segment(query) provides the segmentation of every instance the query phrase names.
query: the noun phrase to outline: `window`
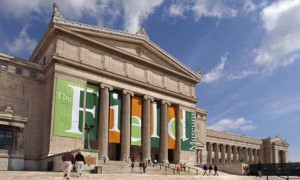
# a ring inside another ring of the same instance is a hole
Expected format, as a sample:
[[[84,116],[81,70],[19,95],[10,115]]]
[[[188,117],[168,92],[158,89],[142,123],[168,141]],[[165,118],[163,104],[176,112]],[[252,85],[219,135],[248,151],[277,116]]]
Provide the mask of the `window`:
[[[37,75],[36,72],[30,72],[30,77],[32,78],[36,78]]]
[[[17,67],[15,73],[17,74],[22,75],[22,69],[18,68]]]
[[[7,71],[8,66],[4,64],[1,64],[1,70],[6,71]]]
[[[13,131],[11,130],[4,129],[0,129],[0,149],[12,150],[13,148]]]
[[[43,65],[47,64],[46,63],[46,55],[43,59],[42,64]]]

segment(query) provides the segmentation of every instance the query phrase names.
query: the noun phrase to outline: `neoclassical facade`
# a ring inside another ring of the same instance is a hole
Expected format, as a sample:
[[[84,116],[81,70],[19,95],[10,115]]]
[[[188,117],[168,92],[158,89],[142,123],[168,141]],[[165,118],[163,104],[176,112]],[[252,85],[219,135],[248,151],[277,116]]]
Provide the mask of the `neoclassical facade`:
[[[206,111],[196,107],[197,100],[195,89],[201,79],[201,75],[194,72],[162,49],[150,40],[144,28],[133,34],[66,20],[59,12],[56,4],[54,4],[52,20],[28,61],[0,53],[0,138],[0,169],[17,170],[48,170],[46,159],[54,155],[70,150],[82,149],[98,152],[99,158],[106,156],[113,160],[117,160],[134,155],[142,160],[155,159],[161,162],[178,162],[183,161],[189,163],[214,163],[216,158],[222,163],[239,161],[240,157],[237,153],[225,154],[214,153],[213,146],[218,153],[219,145],[223,145],[220,152],[224,152],[224,147],[230,147],[228,152],[241,152],[237,149],[252,149],[254,163],[261,157],[260,149],[264,149],[265,162],[279,162],[287,160],[287,144],[281,147],[276,139],[256,140],[252,138],[235,138],[240,136],[214,131],[206,130]]]
[[[223,164],[236,163],[243,162],[251,164],[264,163],[288,163],[288,145],[286,141],[277,136],[264,139],[257,139],[245,136],[237,135],[225,132],[216,131],[208,129],[207,132],[207,140],[206,144],[207,156],[207,164]]]

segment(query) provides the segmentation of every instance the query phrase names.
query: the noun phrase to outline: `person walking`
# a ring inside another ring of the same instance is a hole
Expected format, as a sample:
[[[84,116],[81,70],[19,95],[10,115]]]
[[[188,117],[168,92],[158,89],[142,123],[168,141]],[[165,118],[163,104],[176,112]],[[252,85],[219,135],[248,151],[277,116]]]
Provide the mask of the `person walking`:
[[[81,175],[83,166],[86,164],[84,156],[82,155],[80,151],[76,154],[75,159],[75,164],[77,172],[77,176],[80,177]]]
[[[176,170],[177,174],[181,175],[180,174],[181,168],[179,164],[176,166]]]
[[[216,165],[214,167],[214,176],[218,176],[218,169]]]
[[[134,170],[134,165],[135,165],[133,161],[131,164],[131,172],[135,171]]]
[[[262,170],[261,166],[261,162],[259,162],[258,167],[257,176],[261,177],[262,175],[261,168]]]
[[[123,161],[127,162],[127,158],[125,152],[123,155]]]
[[[203,168],[204,172],[203,176],[205,176],[205,173],[208,177],[209,176],[207,172],[208,169],[207,164],[204,164]]]
[[[65,175],[64,173],[64,177],[67,177],[67,180],[71,179],[70,178],[70,173],[72,169],[72,165],[76,162],[75,161],[74,157],[70,151],[65,152],[62,156],[63,166]]]
[[[144,162],[140,161],[139,166],[140,173],[142,173],[143,169],[143,163]]]
[[[152,164],[151,157],[150,155],[148,158],[148,165],[151,165]]]
[[[135,157],[136,156],[132,155],[131,160],[131,162],[135,162]]]
[[[106,155],[103,155],[102,160],[103,158],[103,163],[105,164],[107,159]]]
[[[186,172],[186,163],[183,163],[182,167],[184,172],[185,170]]]
[[[211,172],[213,169],[211,165],[210,165],[208,169],[209,169],[209,176],[212,175],[212,172]]]
[[[147,164],[146,160],[144,163],[143,161],[143,173],[146,173]]]

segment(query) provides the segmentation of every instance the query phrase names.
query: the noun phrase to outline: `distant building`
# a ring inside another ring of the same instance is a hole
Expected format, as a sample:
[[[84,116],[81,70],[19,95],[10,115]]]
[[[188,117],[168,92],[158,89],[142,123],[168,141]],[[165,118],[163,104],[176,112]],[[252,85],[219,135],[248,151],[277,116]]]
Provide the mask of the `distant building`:
[[[221,164],[243,162],[249,163],[251,164],[260,162],[263,163],[288,163],[288,146],[287,142],[282,139],[278,136],[272,138],[270,137],[266,139],[257,139],[245,136],[237,135],[229,133],[216,131],[212,130],[207,130],[206,141],[207,158],[206,160],[208,164]]]
[[[70,150],[87,149],[98,152],[99,158],[106,156],[113,160],[119,160],[124,156],[135,155],[145,161],[150,157],[161,162],[175,162],[202,163],[211,162],[215,159],[222,163],[240,161],[242,157],[234,153],[228,154],[245,148],[249,155],[242,160],[249,162],[255,162],[259,159],[265,162],[282,162],[287,161],[287,143],[278,137],[261,140],[215,131],[206,130],[206,111],[196,107],[197,100],[194,87],[201,81],[201,75],[194,72],[180,62],[151,41],[143,28],[133,34],[75,22],[63,19],[54,3],[53,17],[46,31],[28,61],[4,54],[0,54],[0,139],[0,170],[49,170],[53,163],[48,157]],[[224,152],[224,146],[226,154],[213,153],[214,144],[216,151]]]

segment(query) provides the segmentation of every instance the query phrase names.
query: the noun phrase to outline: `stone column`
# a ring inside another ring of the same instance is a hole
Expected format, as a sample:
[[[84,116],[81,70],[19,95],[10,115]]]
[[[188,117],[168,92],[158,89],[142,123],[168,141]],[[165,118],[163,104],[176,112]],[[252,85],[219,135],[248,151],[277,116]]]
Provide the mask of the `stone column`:
[[[214,160],[214,164],[219,164],[219,144],[215,143],[214,146],[215,151],[214,152],[214,157],[215,155]]]
[[[238,162],[237,157],[237,146],[234,146],[233,149],[233,163],[237,163]]]
[[[223,143],[221,146],[221,163],[224,164],[225,164],[225,155],[226,149],[225,151],[225,146]]]
[[[263,148],[261,146],[259,153],[259,160],[261,163],[265,163],[264,158]]]
[[[171,105],[171,103],[167,101],[163,100],[162,99],[161,106],[161,114],[160,138],[160,162],[163,162],[168,163],[168,118],[168,108],[167,110],[168,105]]]
[[[176,117],[175,130],[176,128],[175,137],[176,137],[175,144],[175,163],[179,163],[181,160],[180,153],[181,155],[181,138],[180,134],[181,136],[180,121],[181,121],[180,118],[180,107],[179,103],[176,107]]]
[[[208,152],[207,157],[207,164],[211,165],[212,163],[212,151],[213,147],[212,149],[212,143],[208,142],[207,145]]]
[[[252,164],[253,160],[253,149],[250,148],[248,149],[249,153],[249,164]]]
[[[232,147],[233,146],[229,145],[227,147],[227,162],[230,163],[231,163],[231,158],[232,160],[231,156],[232,152]]]
[[[131,104],[131,97],[129,97],[134,95],[134,93],[133,92],[125,90],[123,90],[122,103],[122,113],[121,132],[121,158],[125,154],[126,157],[130,157],[130,145],[131,141],[130,136],[131,129],[130,128],[131,126],[130,122],[131,116],[130,118]]]
[[[249,153],[248,148],[243,148],[243,156],[244,162],[249,162]]]
[[[257,149],[254,149],[253,152],[254,160],[254,164],[258,163],[257,160]]]
[[[105,84],[101,84],[100,87],[100,103],[99,114],[98,135],[99,145],[98,143],[99,154],[101,158],[108,155],[108,127],[109,117],[109,90],[113,90],[112,86],[107,85]]]
[[[143,99],[143,109],[142,114],[143,118],[142,123],[142,157],[143,161],[147,161],[149,157],[151,154],[151,142],[150,125],[150,101],[153,101],[154,99],[152,97],[145,95]]]
[[[242,147],[240,147],[239,156],[239,163],[242,159],[242,162],[245,162],[245,154],[244,156],[245,152],[245,149]]]
[[[282,154],[282,159],[283,163],[287,163],[287,151],[283,151]]]

